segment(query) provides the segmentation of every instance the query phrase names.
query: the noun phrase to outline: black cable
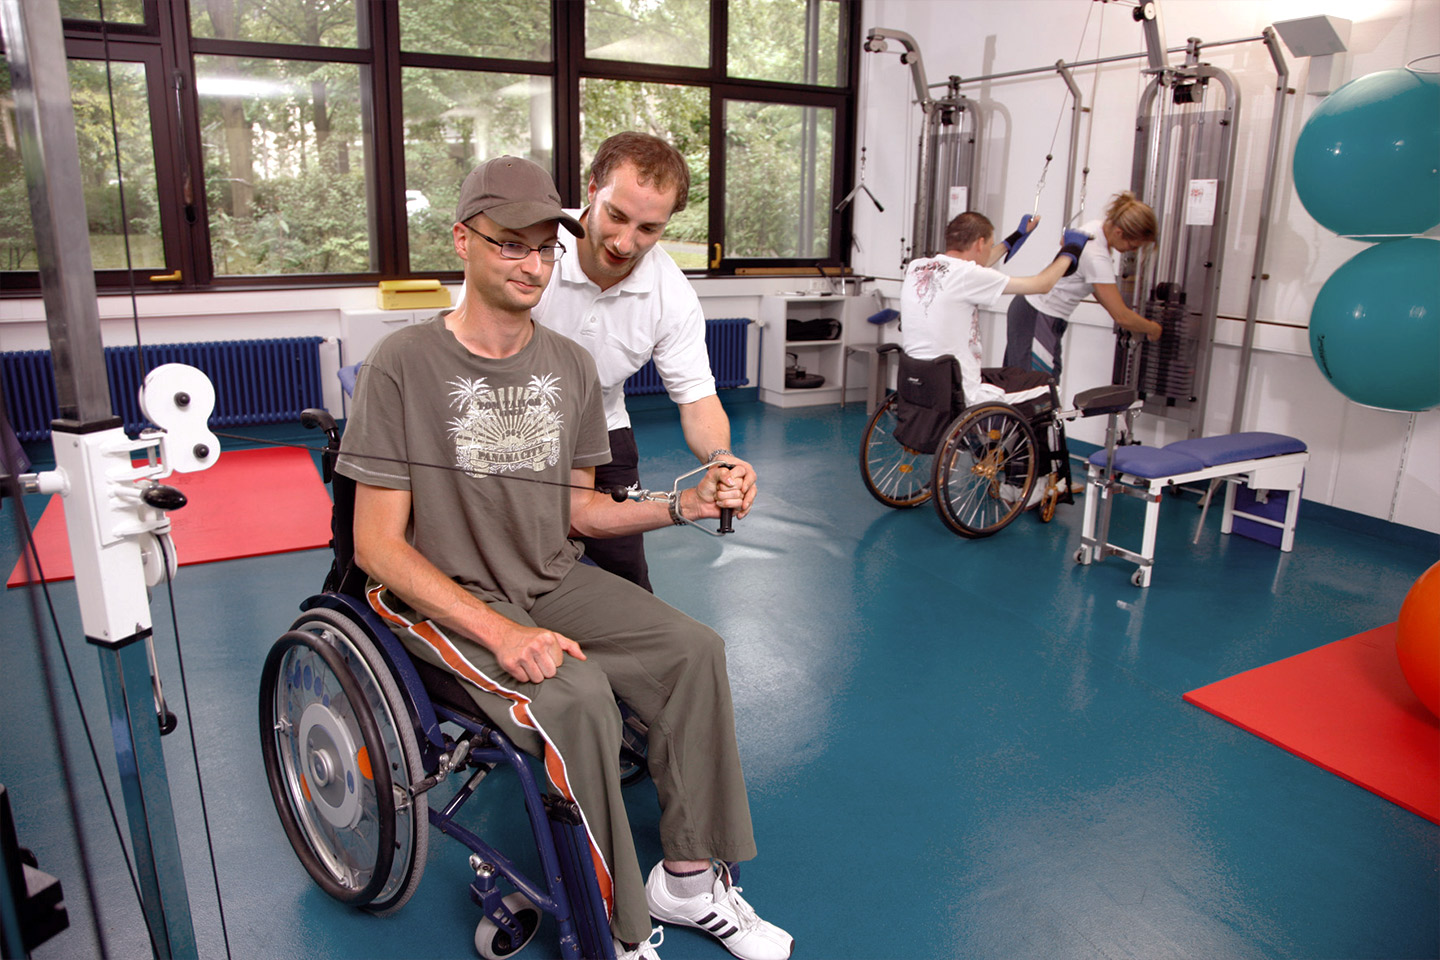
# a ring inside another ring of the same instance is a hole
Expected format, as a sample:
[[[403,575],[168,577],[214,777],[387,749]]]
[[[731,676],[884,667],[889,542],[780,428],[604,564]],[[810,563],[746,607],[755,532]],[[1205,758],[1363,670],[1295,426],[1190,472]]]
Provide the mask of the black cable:
[[[127,212],[124,192],[125,186],[113,88],[108,29],[103,0],[97,0],[101,26],[106,72],[112,139],[114,145],[117,185],[129,291],[136,346],[135,366],[137,387],[143,387],[146,373],[143,341],[141,335]],[[190,728],[189,733],[205,835],[226,957],[232,956],[218,877],[218,873],[195,736],[193,718],[190,706],[174,600],[173,586],[169,573],[168,559],[164,559],[165,573],[182,693]]]
[[[161,559],[169,601],[172,629],[176,642],[175,648],[181,681],[181,688],[194,763],[203,824],[210,864],[226,957],[232,957],[218,875],[218,868],[212,838],[195,735],[194,715],[190,704],[181,647],[172,578],[170,574],[169,559],[170,553]]]
[[[137,347],[135,361],[137,380],[137,387],[143,384],[145,374],[143,354],[144,350],[140,334],[137,295],[134,278],[134,271],[129,233],[129,224],[124,192],[125,184],[122,167],[120,142],[116,117],[109,43],[108,24],[105,15],[104,0],[97,0],[101,29],[102,47],[105,65],[112,140],[115,150],[116,179],[126,262],[126,272],[132,309],[132,319]]]
[[[414,467],[421,467],[452,471],[476,478],[490,477],[514,480],[586,491],[592,490],[613,496],[624,488],[597,488],[515,474],[474,471],[456,465],[423,462],[388,456],[342,451],[339,456],[396,463]],[[303,444],[253,437],[218,431],[211,431],[217,437],[255,443],[266,446],[285,447],[304,450],[313,454],[324,454],[324,449]]]

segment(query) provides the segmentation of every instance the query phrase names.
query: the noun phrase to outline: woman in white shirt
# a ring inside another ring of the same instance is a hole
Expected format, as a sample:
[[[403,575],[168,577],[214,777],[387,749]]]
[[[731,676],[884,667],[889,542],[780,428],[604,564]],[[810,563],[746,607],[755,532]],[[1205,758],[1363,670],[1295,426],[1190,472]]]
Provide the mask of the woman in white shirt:
[[[1128,190],[1114,196],[1103,220],[1090,221],[1079,228],[1092,237],[1081,255],[1077,271],[1061,279],[1048,293],[1017,296],[1010,303],[1007,316],[1007,342],[1003,362],[1006,367],[1032,368],[1050,373],[1058,382],[1062,363],[1062,340],[1069,318],[1080,301],[1092,293],[1118,326],[1156,341],[1161,337],[1161,326],[1128,308],[1118,291],[1112,253],[1129,253],[1155,241],[1159,226],[1153,210]]]

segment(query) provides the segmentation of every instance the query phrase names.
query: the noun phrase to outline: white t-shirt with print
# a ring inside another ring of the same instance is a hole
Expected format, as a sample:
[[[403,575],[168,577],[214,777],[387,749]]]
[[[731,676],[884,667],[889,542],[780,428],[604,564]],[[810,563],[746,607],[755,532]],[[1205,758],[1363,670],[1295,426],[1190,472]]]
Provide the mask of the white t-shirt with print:
[[[1002,296],[1010,277],[998,270],[942,254],[933,257],[916,259],[909,264],[901,291],[901,320],[902,350],[916,359],[929,360],[948,354],[959,360],[966,405],[992,400],[1017,401],[1044,394],[1049,388],[1040,387],[1008,395],[994,385],[981,383],[983,344],[979,329],[979,307],[995,307]]]

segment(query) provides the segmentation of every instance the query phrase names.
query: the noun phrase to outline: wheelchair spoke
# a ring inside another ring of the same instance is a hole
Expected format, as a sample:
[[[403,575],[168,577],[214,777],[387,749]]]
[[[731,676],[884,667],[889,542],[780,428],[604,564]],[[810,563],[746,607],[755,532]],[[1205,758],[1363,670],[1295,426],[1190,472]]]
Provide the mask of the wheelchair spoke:
[[[917,506],[929,498],[934,457],[907,447],[895,438],[894,431],[897,421],[895,413],[898,399],[893,393],[877,410],[867,425],[860,452],[861,475],[869,492],[878,500],[888,506],[900,508]]]
[[[935,507],[952,531],[968,537],[984,537],[1000,530],[1024,510],[1035,479],[1035,439],[1031,427],[1014,408],[1001,404],[989,404],[967,410],[950,430],[936,462],[934,484],[937,494]]]

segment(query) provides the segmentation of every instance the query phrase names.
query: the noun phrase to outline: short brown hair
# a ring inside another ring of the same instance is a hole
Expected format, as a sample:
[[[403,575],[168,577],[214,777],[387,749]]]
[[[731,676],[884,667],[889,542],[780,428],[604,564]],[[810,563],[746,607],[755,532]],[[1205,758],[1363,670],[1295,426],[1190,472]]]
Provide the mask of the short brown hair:
[[[628,162],[636,166],[639,182],[660,191],[675,188],[675,200],[671,215],[686,208],[690,183],[690,172],[683,156],[675,147],[653,135],[627,130],[607,138],[600,146],[591,165],[590,178],[600,187],[604,187],[617,168]]]
[[[946,228],[945,237],[946,250],[965,251],[978,240],[988,240],[994,236],[994,226],[986,216],[977,212],[968,211],[958,215],[950,221]]]
[[[1114,225],[1126,239],[1141,244],[1154,243],[1158,233],[1158,221],[1152,208],[1140,200],[1133,192],[1123,191],[1114,197],[1106,212],[1106,220]]]

